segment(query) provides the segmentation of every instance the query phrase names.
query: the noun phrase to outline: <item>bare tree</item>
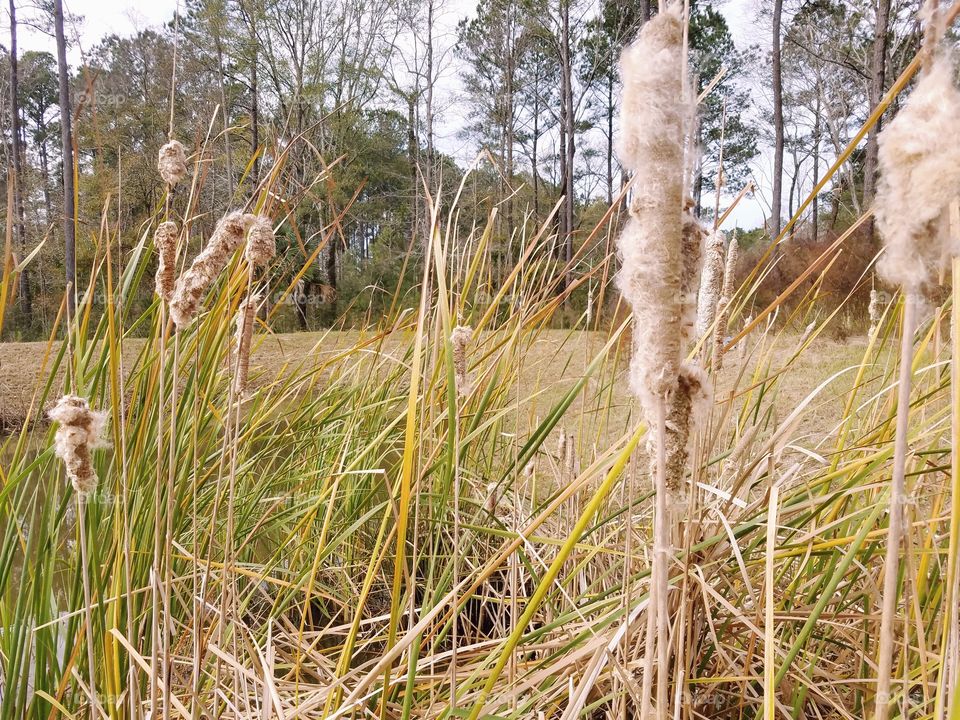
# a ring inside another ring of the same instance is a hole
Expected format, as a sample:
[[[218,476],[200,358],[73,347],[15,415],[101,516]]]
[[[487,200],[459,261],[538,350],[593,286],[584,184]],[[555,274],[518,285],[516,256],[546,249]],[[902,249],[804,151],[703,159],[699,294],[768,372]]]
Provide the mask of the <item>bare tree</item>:
[[[770,224],[771,235],[778,235],[781,229],[781,205],[784,144],[783,111],[782,93],[783,87],[781,65],[781,34],[782,0],[774,0],[772,23],[772,61],[773,117],[775,139],[774,144],[774,159],[772,183],[772,194]]]
[[[868,90],[869,114],[873,113],[882,99],[885,84],[887,41],[890,7],[890,0],[877,0],[875,25],[870,64],[870,76]],[[864,162],[863,204],[868,207],[875,193],[877,168],[878,136],[882,128],[879,118],[868,137]]]
[[[9,1],[10,26],[10,84],[13,181],[13,187],[16,217],[15,225],[17,241],[22,255],[26,255],[27,242],[24,221],[22,167],[22,151],[20,115],[17,39],[17,29],[16,8],[14,0]],[[26,267],[19,275],[20,298],[25,315],[31,314],[31,290]]]
[[[59,100],[61,115],[62,166],[63,186],[63,223],[65,258],[65,272],[68,314],[72,317],[75,305],[76,280],[74,178],[74,167],[71,108],[69,86],[69,75],[66,56],[66,44],[64,30],[64,17],[62,0],[54,0],[54,22],[58,61],[59,89]]]

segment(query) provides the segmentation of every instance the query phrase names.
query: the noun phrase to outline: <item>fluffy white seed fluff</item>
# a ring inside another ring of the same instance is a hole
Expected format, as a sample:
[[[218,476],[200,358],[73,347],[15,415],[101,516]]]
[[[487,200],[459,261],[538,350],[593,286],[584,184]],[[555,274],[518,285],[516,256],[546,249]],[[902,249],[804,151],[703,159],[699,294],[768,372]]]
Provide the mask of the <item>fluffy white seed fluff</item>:
[[[878,272],[887,281],[916,292],[935,280],[943,258],[955,254],[960,248],[950,248],[947,236],[938,226],[941,213],[960,190],[960,94],[954,82],[954,68],[950,57],[942,55],[935,58],[899,112],[879,136],[878,159],[880,173],[875,206],[877,226],[886,243],[886,250],[878,264]]]
[[[159,263],[155,278],[155,287],[157,295],[166,303],[171,300],[175,282],[176,248],[179,231],[175,222],[167,221],[160,224],[157,228],[154,235],[154,242],[159,258]]]
[[[233,253],[243,241],[245,229],[242,212],[233,212],[221,219],[207,245],[177,281],[170,305],[171,316],[178,330],[189,324],[196,315],[204,292],[225,267]]]
[[[726,252],[726,246],[723,234],[719,231],[715,231],[707,239],[704,264],[702,273],[698,299],[696,333],[698,337],[703,336],[713,326],[716,315],[717,306],[722,290]]]
[[[163,180],[170,186],[175,185],[187,175],[186,153],[184,147],[178,140],[171,140],[160,148],[158,156],[158,170]]]
[[[453,353],[453,360],[457,393],[461,398],[469,395],[471,391],[471,382],[468,376],[466,356],[467,348],[472,339],[473,331],[470,326],[456,326],[451,333],[451,341]]]
[[[672,147],[680,137],[684,118],[692,109],[681,101],[683,56],[682,37],[683,27],[677,10],[668,8],[646,23],[636,41],[626,47],[621,55],[620,68],[624,82],[621,101],[620,128],[617,150],[621,162],[625,168],[636,172],[658,174],[657,170],[648,168],[650,161],[658,159],[665,145]]]
[[[616,282],[634,313],[634,345],[630,371],[631,387],[640,399],[648,418],[653,418],[657,401],[668,396],[677,383],[684,334],[681,325],[684,315],[684,274],[682,225],[683,203],[683,141],[684,119],[690,108],[682,101],[682,24],[676,12],[666,11],[645,24],[637,40],[625,49],[620,62],[624,80],[619,153],[624,166],[634,170],[633,191],[629,206],[630,217],[617,241],[622,265]]]
[[[739,257],[739,244],[737,238],[733,237],[730,242],[727,252],[726,261],[724,269],[723,282],[721,295],[729,301],[732,297],[736,288],[735,286],[737,266]]]
[[[91,410],[87,399],[74,395],[65,395],[59,399],[55,406],[48,412],[48,417],[59,424],[55,437],[55,452],[64,463],[68,477],[76,492],[86,494],[95,490],[98,480],[91,458],[91,450],[104,446],[104,430],[107,420],[107,413]]]
[[[268,216],[247,214],[244,219],[249,228],[245,250],[245,258],[250,265],[257,267],[266,265],[276,254],[276,239],[272,224]]]

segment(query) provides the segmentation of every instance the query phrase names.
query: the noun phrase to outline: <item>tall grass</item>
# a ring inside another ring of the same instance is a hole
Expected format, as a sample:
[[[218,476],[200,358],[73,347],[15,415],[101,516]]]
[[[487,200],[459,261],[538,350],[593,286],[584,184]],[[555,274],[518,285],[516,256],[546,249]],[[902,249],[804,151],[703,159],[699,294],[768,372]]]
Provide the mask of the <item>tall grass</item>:
[[[456,199],[447,207],[432,200],[429,232],[407,266],[429,293],[394,296],[389,315],[349,332],[311,335],[309,352],[283,351],[296,340],[269,332],[282,304],[257,319],[247,399],[238,401],[231,321],[252,285],[240,253],[203,300],[200,316],[176,335],[158,300],[139,316],[127,310],[156,263],[149,237],[164,213],[148,219],[133,250],[120,253],[118,233],[105,212],[96,257],[74,317],[46,344],[23,429],[3,439],[0,463],[0,716],[7,718],[79,717],[92,707],[107,718],[142,717],[153,702],[168,717],[596,718],[637,716],[645,662],[641,632],[648,610],[653,500],[647,462],[636,462],[647,431],[625,387],[629,324],[612,313],[575,319],[567,331],[548,329],[588,285],[608,299],[614,258],[585,268],[579,258],[611,243],[620,201],[587,238],[571,269],[555,261],[552,218],[516,228],[522,257],[504,276],[491,260],[492,227],[460,234]],[[769,253],[731,296],[725,312],[731,331],[708,423],[699,434],[688,484],[691,501],[669,569],[670,645],[675,659],[669,690],[680,718],[862,717],[873,708],[900,369],[896,352],[903,300],[895,299],[868,337],[843,348],[824,340],[850,299],[823,296],[823,278],[843,250],[844,235],[769,307],[753,300],[775,254]],[[898,587],[891,709],[893,716],[958,718],[958,591],[955,343],[940,342],[939,330],[957,309],[951,298],[913,333],[905,480],[904,540]],[[84,504],[85,522],[79,523],[42,412],[64,390],[109,410],[112,447],[93,454],[101,486]],[[255,194],[256,212],[280,213],[266,199],[281,196],[279,164]],[[190,210],[177,220],[194,245],[208,223]],[[0,322],[18,270],[8,260],[0,283]],[[462,358],[450,338],[459,325],[474,329]],[[573,439],[572,463],[553,451],[560,432]],[[293,291],[287,285],[259,288],[275,296]],[[456,385],[462,359],[470,382]]]

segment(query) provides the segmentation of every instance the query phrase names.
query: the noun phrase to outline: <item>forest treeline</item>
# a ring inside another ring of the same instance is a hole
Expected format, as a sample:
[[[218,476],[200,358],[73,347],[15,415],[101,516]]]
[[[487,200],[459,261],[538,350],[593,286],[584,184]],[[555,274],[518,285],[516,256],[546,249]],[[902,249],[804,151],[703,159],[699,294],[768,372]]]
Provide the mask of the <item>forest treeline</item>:
[[[117,263],[151,233],[166,197],[156,166],[157,150],[172,134],[187,146],[197,178],[178,189],[171,208],[209,229],[226,210],[246,204],[265,188],[279,198],[276,286],[283,289],[309,264],[296,286],[288,323],[305,329],[377,314],[400,287],[416,293],[416,259],[422,252],[430,197],[457,208],[451,219],[468,229],[492,219],[495,235],[483,245],[497,267],[507,273],[536,229],[547,223],[557,262],[571,277],[586,272],[608,246],[580,248],[624,185],[615,150],[619,52],[657,8],[652,0],[479,0],[471,15],[455,21],[445,0],[188,0],[166,26],[126,36],[105,36],[72,67],[66,61],[77,18],[63,17],[61,0],[28,5],[9,0],[10,35],[2,52],[2,178],[10,263],[22,263],[13,313],[4,328],[7,338],[33,338],[50,332],[75,265],[77,287],[111,241]],[[744,245],[778,231],[878,104],[885,90],[918,49],[917,1],[872,0],[762,0],[755,10],[766,35],[750,47],[736,47],[721,4],[698,0],[691,4],[689,79],[702,97],[697,134],[701,155],[691,185],[699,214],[708,219],[750,182],[773,191],[765,227],[743,235]],[[794,242],[816,245],[850,224],[871,201],[876,175],[876,132],[872,133],[796,225]],[[50,33],[50,51],[17,51],[17,31],[24,23]]]

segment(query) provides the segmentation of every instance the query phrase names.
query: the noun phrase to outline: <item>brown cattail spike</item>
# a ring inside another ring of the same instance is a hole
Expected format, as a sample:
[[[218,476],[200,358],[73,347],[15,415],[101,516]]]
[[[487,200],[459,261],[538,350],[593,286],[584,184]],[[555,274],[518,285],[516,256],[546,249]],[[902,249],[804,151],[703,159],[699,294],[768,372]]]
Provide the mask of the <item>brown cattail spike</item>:
[[[154,242],[159,258],[159,263],[155,278],[155,287],[157,295],[165,302],[170,302],[175,284],[175,271],[178,230],[177,224],[169,220],[160,224],[157,228],[154,235]]]
[[[471,391],[471,382],[468,376],[466,356],[466,349],[472,339],[473,331],[469,326],[456,326],[451,333],[451,340],[457,393],[461,398],[469,395]]]
[[[249,366],[252,338],[257,309],[261,300],[260,296],[254,295],[244,299],[239,306],[235,321],[236,327],[234,339],[234,346],[237,353],[237,363],[234,392],[237,397],[242,399],[246,393],[249,373]]]
[[[272,224],[269,218],[262,215],[246,214],[243,219],[249,227],[245,252],[245,258],[252,267],[263,267],[276,255],[276,239]]]
[[[201,298],[208,287],[223,270],[233,253],[243,241],[245,229],[242,212],[233,212],[221,219],[205,249],[195,258],[190,267],[177,281],[170,305],[171,315],[178,330],[189,324],[197,314]]]
[[[685,477],[691,453],[692,430],[708,410],[711,399],[709,378],[701,368],[691,363],[684,363],[680,370],[678,386],[670,398],[667,410],[666,435],[666,483],[673,505],[681,501]],[[655,447],[651,446],[650,451],[653,466],[652,472],[656,472],[655,463],[656,459]],[[653,445],[655,439],[651,437],[648,443]]]
[[[158,158],[158,170],[164,182],[171,186],[177,185],[187,174],[186,154],[184,146],[178,140],[171,140],[160,148]]]
[[[716,318],[717,307],[722,289],[726,251],[724,238],[721,232],[716,231],[708,238],[698,300],[696,335],[700,337],[707,333],[713,325]]]
[[[92,492],[97,488],[98,478],[92,463],[90,450],[104,446],[103,433],[107,418],[106,412],[91,411],[87,399],[74,395],[65,395],[59,399],[55,406],[48,412],[48,417],[59,424],[55,438],[55,452],[65,465],[68,477],[75,491],[84,495]]]

